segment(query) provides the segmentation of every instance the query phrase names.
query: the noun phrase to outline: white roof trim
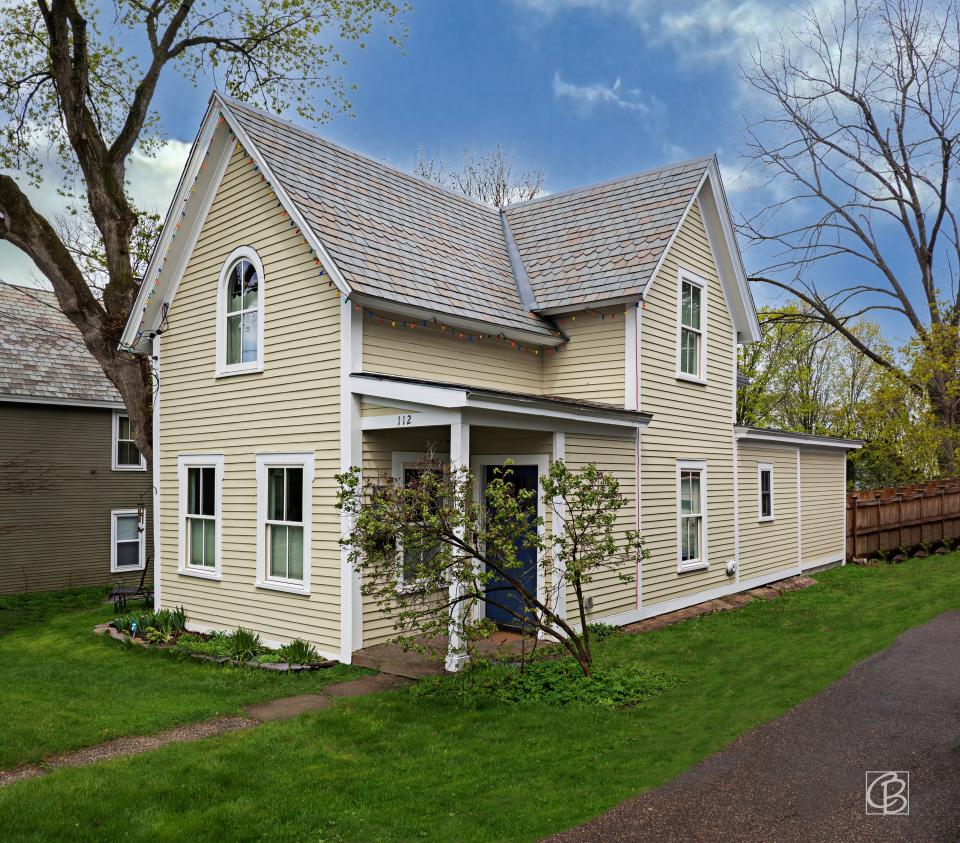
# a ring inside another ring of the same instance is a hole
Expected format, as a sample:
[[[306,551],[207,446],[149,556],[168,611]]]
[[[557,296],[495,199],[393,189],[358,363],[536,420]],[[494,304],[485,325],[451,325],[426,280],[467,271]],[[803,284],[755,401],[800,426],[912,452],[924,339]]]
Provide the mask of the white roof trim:
[[[22,403],[79,407],[98,409],[124,409],[125,406],[122,401],[113,401],[94,399],[89,400],[76,398],[63,398],[7,394],[0,394],[0,402]]]
[[[634,429],[646,427],[652,418],[647,414],[638,414],[634,419],[622,412],[606,412],[603,408],[567,406],[547,399],[541,400],[536,396],[519,396],[498,395],[479,388],[413,383],[374,374],[350,376],[350,388],[354,394],[380,399],[395,405],[406,405],[412,408],[439,408],[498,412],[559,421],[571,421]]]
[[[713,242],[719,239],[725,248],[730,266],[725,268],[724,262],[714,255],[718,273],[728,302],[732,304],[731,317],[739,333],[743,335],[745,341],[759,341],[761,337],[756,311],[736,241],[729,207],[726,200],[716,159],[712,158],[660,257],[642,291],[642,298],[646,298],[694,204],[700,202],[701,212],[708,238],[715,250],[720,244]],[[712,237],[711,227],[720,228]],[[705,197],[707,201],[703,202],[701,197]]]
[[[140,319],[144,318],[144,335],[158,329],[162,305],[171,301],[179,282],[178,273],[186,264],[175,260],[177,271],[171,265],[165,274],[164,263],[178,228],[178,215],[185,216],[193,189],[222,117],[227,127],[246,152],[255,162],[284,209],[314,251],[329,280],[346,296],[350,295],[350,288],[323,245],[306,222],[231,111],[228,102],[215,92],[211,99],[178,184],[174,197],[168,208],[161,235],[157,242],[119,343],[129,348],[137,346]],[[220,178],[215,178],[212,169],[207,171],[211,177],[195,201],[192,213],[209,206],[209,197],[219,188]],[[161,293],[157,307],[149,307],[149,298],[155,287]]]
[[[734,434],[737,441],[744,440],[754,442],[762,442],[800,446],[835,448],[843,450],[856,450],[862,448],[863,442],[859,440],[845,439],[837,437],[831,437],[792,433],[787,431],[781,431],[742,427],[734,427]]]

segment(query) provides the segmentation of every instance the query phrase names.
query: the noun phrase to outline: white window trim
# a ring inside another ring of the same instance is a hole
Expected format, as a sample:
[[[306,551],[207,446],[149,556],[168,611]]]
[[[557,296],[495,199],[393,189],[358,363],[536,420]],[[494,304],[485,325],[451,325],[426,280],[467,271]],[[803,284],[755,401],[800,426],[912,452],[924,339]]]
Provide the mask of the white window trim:
[[[708,281],[692,272],[682,267],[678,269],[677,294],[676,339],[676,379],[701,384],[707,384],[708,307]],[[682,371],[681,364],[682,311],[682,291],[684,282],[697,286],[701,291],[701,308],[699,356],[699,376],[691,375]]]
[[[222,568],[222,525],[223,521],[222,496],[224,465],[224,454],[178,455],[178,488],[179,510],[178,533],[179,542],[178,565],[178,574],[212,580],[220,581]],[[187,565],[186,531],[185,526],[187,514],[187,471],[188,467],[213,467],[215,472],[215,565],[213,569]]]
[[[427,452],[392,452],[392,460],[391,475],[395,483],[402,484],[405,470],[414,467],[428,456]],[[398,593],[407,594],[417,593],[424,590],[427,582],[421,579],[408,582],[404,579],[403,564],[403,549],[401,539],[398,535],[396,542],[397,570],[396,588]],[[444,464],[448,464],[450,460],[449,454],[434,454],[434,458]]]
[[[232,251],[222,266],[217,289],[216,314],[216,376],[221,377],[262,372],[264,368],[264,338],[266,281],[262,262],[256,251],[251,246],[240,246]],[[253,264],[258,276],[258,309],[257,360],[228,365],[226,361],[226,329],[227,317],[226,313],[227,301],[226,287],[229,280],[229,271],[238,261],[246,259]]]
[[[144,519],[145,512],[137,508],[111,509],[111,542],[110,567],[111,573],[123,573],[131,571],[142,571],[146,564],[146,535]],[[138,517],[138,535],[139,547],[138,564],[134,566],[117,566],[117,523],[118,517],[133,516]]]
[[[112,417],[111,452],[111,466],[113,471],[146,471],[146,462],[142,453],[140,453],[140,462],[138,466],[132,465],[120,465],[117,460],[117,455],[119,440],[119,417],[124,416],[129,418],[129,414],[124,410],[114,410]]]
[[[707,569],[709,565],[708,532],[708,515],[707,511],[708,487],[707,462],[703,460],[693,460],[683,459],[677,461],[676,470],[676,496],[675,500],[676,512],[677,564],[678,573]],[[682,470],[696,470],[701,472],[701,557],[694,561],[682,561],[682,521],[680,499],[681,501],[681,474]]]
[[[769,522],[774,520],[775,514],[774,473],[774,468],[772,464],[768,463],[758,463],[758,485],[757,489],[758,499],[758,522]],[[762,506],[762,475],[764,471],[768,471],[770,475],[770,516],[764,516]]]
[[[257,567],[255,587],[309,596],[311,587],[312,554],[311,550],[312,492],[315,470],[315,456],[313,452],[293,453],[256,453],[257,502]],[[302,468],[304,481],[303,498],[303,581],[269,577],[266,543],[266,520],[268,501],[268,468]]]

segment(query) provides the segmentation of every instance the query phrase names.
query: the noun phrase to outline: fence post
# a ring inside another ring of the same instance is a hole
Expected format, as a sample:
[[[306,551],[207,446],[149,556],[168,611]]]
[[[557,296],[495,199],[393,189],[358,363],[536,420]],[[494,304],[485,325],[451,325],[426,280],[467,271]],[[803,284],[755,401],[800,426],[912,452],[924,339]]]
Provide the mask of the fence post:
[[[851,546],[851,559],[857,558],[858,554],[857,539],[858,541],[857,527],[858,497],[855,493],[852,497],[851,530],[851,535],[852,539]]]

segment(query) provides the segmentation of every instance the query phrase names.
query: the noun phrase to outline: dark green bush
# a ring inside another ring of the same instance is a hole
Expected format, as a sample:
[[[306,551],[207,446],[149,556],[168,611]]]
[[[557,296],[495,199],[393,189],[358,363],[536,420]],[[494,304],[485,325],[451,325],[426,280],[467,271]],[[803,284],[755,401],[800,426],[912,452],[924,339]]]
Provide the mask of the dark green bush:
[[[243,662],[250,661],[261,653],[264,649],[261,638],[257,634],[240,627],[228,638],[228,655],[233,659]]]
[[[617,708],[637,704],[655,696],[674,684],[673,678],[663,673],[637,666],[623,667],[595,667],[592,677],[585,676],[574,659],[563,659],[528,663],[522,671],[517,667],[479,662],[456,675],[430,677],[421,681],[414,689],[414,693],[423,696],[456,698],[465,703],[477,703],[493,700],[511,704],[533,702],[560,705],[577,703]]]

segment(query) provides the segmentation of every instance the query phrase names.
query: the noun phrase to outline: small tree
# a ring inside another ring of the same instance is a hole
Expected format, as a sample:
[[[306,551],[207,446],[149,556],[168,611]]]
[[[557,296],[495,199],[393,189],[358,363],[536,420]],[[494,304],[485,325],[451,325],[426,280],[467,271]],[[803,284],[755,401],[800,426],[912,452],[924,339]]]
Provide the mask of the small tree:
[[[553,638],[575,658],[586,676],[591,675],[592,659],[584,589],[600,572],[612,572],[623,582],[633,581],[637,561],[647,556],[642,537],[634,530],[617,536],[616,517],[626,503],[616,478],[591,464],[573,472],[559,459],[541,479],[545,510],[557,515],[564,528],[548,541],[543,535],[544,517],[535,515],[537,492],[516,487],[509,464],[496,472],[480,500],[473,500],[474,478],[466,467],[453,468],[428,455],[408,483],[363,481],[357,467],[339,476],[338,508],[350,515],[354,529],[341,541],[348,549],[351,564],[363,572],[363,594],[374,596],[382,609],[393,618],[400,642],[420,633],[428,637],[449,634],[452,650],[462,654],[492,630],[492,622],[475,610],[482,604],[495,606],[540,637]],[[547,586],[540,595],[524,581],[521,547],[536,551]],[[559,608],[569,585],[578,603],[579,630],[566,620]]]

